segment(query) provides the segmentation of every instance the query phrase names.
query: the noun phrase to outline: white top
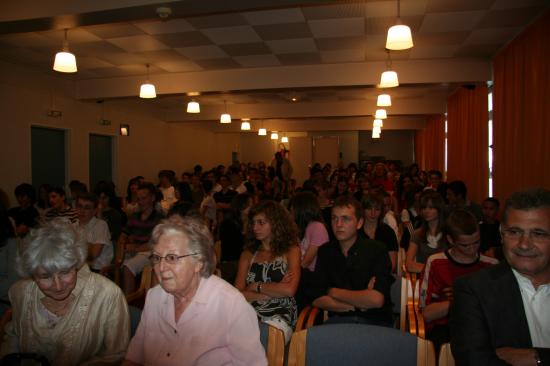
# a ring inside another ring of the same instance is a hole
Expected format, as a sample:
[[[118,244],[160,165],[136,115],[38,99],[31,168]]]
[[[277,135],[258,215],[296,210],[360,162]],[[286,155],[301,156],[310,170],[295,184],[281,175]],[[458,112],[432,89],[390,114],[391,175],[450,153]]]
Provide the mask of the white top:
[[[395,217],[395,214],[390,209],[385,215],[383,219],[383,222],[391,227],[394,232],[395,232],[396,238],[400,238],[399,235],[398,230],[398,226],[397,221]]]
[[[100,255],[95,259],[91,266],[95,270],[99,270],[111,264],[114,254],[113,245],[111,242],[111,238],[108,226],[104,220],[93,217],[87,224],[82,227],[88,244],[98,244],[103,245]]]
[[[260,366],[267,365],[265,352],[260,342],[260,335],[256,312],[237,289],[215,275],[201,279],[197,291],[178,321],[175,321],[174,296],[168,293],[159,285],[149,290],[136,334],[132,339],[125,359],[144,365],[162,366],[167,365],[181,366],[192,365],[229,365]]]
[[[514,269],[512,269],[514,275],[519,285],[532,342],[533,347],[550,348],[550,283],[539,286],[536,290],[530,280],[518,272]]]

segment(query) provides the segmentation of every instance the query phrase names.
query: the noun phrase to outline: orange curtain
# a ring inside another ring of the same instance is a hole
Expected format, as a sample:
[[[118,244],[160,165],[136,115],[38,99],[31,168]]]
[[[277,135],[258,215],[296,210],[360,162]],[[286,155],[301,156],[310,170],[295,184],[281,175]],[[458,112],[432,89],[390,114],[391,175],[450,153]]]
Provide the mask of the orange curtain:
[[[468,189],[468,199],[480,203],[488,194],[488,176],[489,172],[488,161],[488,90],[486,86],[476,86],[472,89],[461,87],[449,97],[447,105],[448,113],[447,117],[448,125],[447,137],[448,141],[448,162],[447,181],[460,180],[464,181]]]
[[[428,117],[426,127],[422,130],[417,130],[415,136],[415,159],[420,168],[427,171],[432,169],[436,169],[442,172],[444,171],[444,142],[445,134],[444,125],[445,119],[444,115],[436,115]]]
[[[550,188],[550,47],[550,10],[543,15],[515,39],[493,59],[494,75],[494,109],[493,113],[494,127],[494,195],[504,201],[512,192],[536,186]]]

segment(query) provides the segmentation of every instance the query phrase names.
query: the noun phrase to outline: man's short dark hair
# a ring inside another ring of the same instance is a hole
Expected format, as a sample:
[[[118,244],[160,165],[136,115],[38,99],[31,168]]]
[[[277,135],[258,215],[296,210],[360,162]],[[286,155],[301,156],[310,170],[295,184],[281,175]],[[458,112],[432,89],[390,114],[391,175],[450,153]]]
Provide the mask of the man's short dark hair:
[[[144,182],[140,184],[139,183],[138,190],[148,190],[150,194],[154,196],[155,198],[157,195],[157,191],[155,185],[149,182]]]
[[[455,196],[460,196],[464,199],[466,199],[467,195],[467,189],[466,184],[462,181],[460,180],[456,180],[451,182],[447,185],[447,189],[452,191],[453,192]]]
[[[58,186],[53,186],[48,189],[48,194],[53,193],[55,193],[61,196],[66,196],[65,190],[62,187]]]
[[[472,235],[479,231],[479,226],[477,218],[471,213],[463,209],[455,209],[449,216],[446,221],[447,227],[447,234],[450,235],[453,240],[456,241],[460,235]]]
[[[497,198],[493,197],[488,197],[482,202],[484,203],[486,202],[493,203],[497,209],[500,207],[500,202]]]
[[[21,196],[27,196],[30,200],[33,205],[36,200],[36,192],[32,185],[31,185],[27,183],[22,183],[16,187],[14,193],[16,197]]]
[[[441,180],[443,177],[443,175],[441,171],[433,169],[434,170],[430,170],[428,173],[429,176],[434,175],[438,176]]]
[[[350,195],[340,195],[335,201],[333,205],[333,209],[339,207],[350,207],[350,206],[354,209],[357,220],[359,220],[363,218],[363,209],[360,202],[358,201]]]
[[[528,211],[529,210],[541,208],[550,208],[550,190],[539,187],[537,188],[533,188],[522,191],[512,193],[505,203],[504,211],[501,222],[506,223],[509,211],[511,209]]]
[[[203,180],[202,181],[202,185],[203,189],[206,194],[210,193],[213,189],[213,183],[211,180],[205,179]]]
[[[87,193],[80,194],[77,199],[77,201],[80,200],[91,202],[93,203],[95,208],[98,206],[98,197],[93,193],[85,192]]]

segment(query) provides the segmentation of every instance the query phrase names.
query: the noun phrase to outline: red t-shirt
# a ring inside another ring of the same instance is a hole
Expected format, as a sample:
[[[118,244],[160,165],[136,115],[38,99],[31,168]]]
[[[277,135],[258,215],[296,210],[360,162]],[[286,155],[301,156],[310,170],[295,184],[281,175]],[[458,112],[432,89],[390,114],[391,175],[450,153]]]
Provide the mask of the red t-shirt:
[[[481,254],[476,261],[466,264],[455,261],[450,255],[448,249],[446,251],[434,254],[429,257],[425,265],[423,278],[420,291],[421,307],[423,308],[432,303],[448,300],[443,293],[443,289],[452,287],[455,279],[499,262],[495,259]],[[435,325],[448,325],[448,316],[431,322],[426,325],[429,330]]]

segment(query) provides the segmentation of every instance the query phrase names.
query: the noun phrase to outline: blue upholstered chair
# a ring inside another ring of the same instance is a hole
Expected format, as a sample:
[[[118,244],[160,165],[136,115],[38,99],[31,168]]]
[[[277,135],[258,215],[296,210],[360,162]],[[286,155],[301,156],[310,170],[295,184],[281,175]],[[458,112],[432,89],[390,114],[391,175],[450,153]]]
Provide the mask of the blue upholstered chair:
[[[352,366],[356,365],[391,366],[398,365],[402,366],[415,365],[435,366],[435,355],[432,343],[408,333],[396,329],[360,324],[332,324],[316,326],[294,333],[291,342],[288,360],[288,366],[324,366],[341,365]]]
[[[265,350],[269,366],[281,366],[284,364],[285,348],[285,342],[283,332],[275,327],[265,323],[259,321],[260,335],[260,340]]]

